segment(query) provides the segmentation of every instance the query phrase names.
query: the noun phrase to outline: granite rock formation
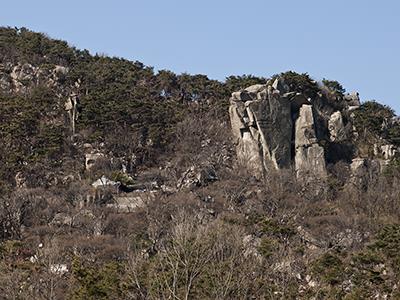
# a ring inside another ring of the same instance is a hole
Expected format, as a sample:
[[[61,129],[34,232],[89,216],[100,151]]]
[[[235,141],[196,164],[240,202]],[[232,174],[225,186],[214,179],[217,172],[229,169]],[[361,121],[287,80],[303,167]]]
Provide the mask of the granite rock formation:
[[[299,178],[306,177],[313,175],[321,178],[326,176],[326,169],[324,148],[319,145],[318,142],[315,131],[315,124],[313,114],[312,105],[302,105],[300,109],[299,116],[296,121],[295,132],[295,167],[296,173]]]
[[[338,110],[335,106],[328,103],[325,107],[321,107],[321,103],[327,103],[322,95],[316,95],[314,100],[304,94],[293,90],[284,82],[283,78],[278,77],[274,81],[270,80],[267,84],[257,84],[236,92],[232,93],[229,112],[233,134],[236,140],[238,161],[251,169],[258,178],[264,175],[268,170],[275,169],[279,170],[294,166],[298,178],[313,176],[317,178],[325,178],[327,173],[326,168],[327,163],[325,146],[330,143],[339,143],[344,141],[348,138],[342,111]],[[341,98],[343,110],[349,110],[360,105],[359,93],[351,93]]]
[[[289,167],[291,160],[291,152],[292,132],[293,124],[291,118],[291,104],[289,95],[285,92],[283,87],[277,81],[273,86],[259,85],[252,86],[244,90],[232,94],[230,109],[230,116],[233,133],[238,143],[237,148],[238,159],[253,169],[258,176],[270,168],[280,169]]]

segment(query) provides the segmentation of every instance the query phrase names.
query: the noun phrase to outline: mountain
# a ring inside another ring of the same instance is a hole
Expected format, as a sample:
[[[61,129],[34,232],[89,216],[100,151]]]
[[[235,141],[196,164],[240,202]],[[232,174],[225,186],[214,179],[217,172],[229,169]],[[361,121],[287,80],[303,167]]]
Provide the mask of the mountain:
[[[339,82],[332,80],[315,81],[308,75],[288,71],[265,79],[249,75],[228,77],[223,83],[203,75],[175,74],[169,70],[156,71],[140,62],[89,53],[25,28],[4,28],[0,29],[0,288],[2,299],[331,299],[395,299],[400,297],[398,282],[400,274],[400,203],[399,173],[400,121],[391,108],[374,101],[361,102],[357,92],[347,93]]]

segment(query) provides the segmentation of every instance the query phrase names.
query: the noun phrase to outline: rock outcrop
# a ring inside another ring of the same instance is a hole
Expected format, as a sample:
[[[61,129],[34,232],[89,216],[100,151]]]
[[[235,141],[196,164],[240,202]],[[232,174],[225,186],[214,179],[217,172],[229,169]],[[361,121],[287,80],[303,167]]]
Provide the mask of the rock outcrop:
[[[349,107],[359,107],[361,104],[359,94],[358,92],[353,92],[346,94],[344,97],[344,99]]]
[[[75,133],[75,123],[78,117],[78,113],[79,101],[78,95],[74,93],[72,93],[67,99],[64,106],[65,110],[68,114],[70,121],[71,129],[73,136]]]
[[[182,175],[178,182],[177,187],[179,189],[183,188],[187,188],[191,189],[200,186],[204,186],[211,182],[218,180],[218,177],[215,170],[212,166],[206,166],[199,168],[193,166],[186,170]]]
[[[328,127],[330,135],[330,140],[333,142],[340,142],[346,139],[346,134],[343,119],[342,113],[339,111],[337,111],[330,116],[328,123]]]
[[[232,94],[230,109],[230,118],[234,136],[237,141],[237,152],[239,160],[251,167],[258,176],[270,168],[280,169],[289,167],[291,162],[292,123],[291,118],[291,104],[289,95],[285,93],[284,88],[277,82],[273,86],[259,85],[252,86],[242,91],[238,92]]]
[[[102,153],[86,153],[85,156],[85,170],[88,171],[95,165],[96,161],[100,159],[105,157],[106,156]]]
[[[369,184],[376,180],[381,172],[384,162],[381,160],[366,158],[362,158],[358,157],[353,159],[350,165],[351,175],[352,173],[351,183],[358,187],[366,188]]]
[[[61,96],[63,87],[62,82],[64,77],[68,74],[69,70],[67,67],[56,65],[41,67],[26,63],[19,63],[15,64],[9,63],[0,63],[0,88],[5,91],[19,93],[24,93],[30,90],[33,86],[43,85],[57,90]]]
[[[263,176],[270,169],[282,169],[294,167],[299,178],[312,175],[318,178],[325,178],[327,174],[325,146],[331,143],[339,144],[347,140],[351,133],[347,133],[343,113],[337,107],[347,110],[360,105],[360,101],[358,93],[347,94],[337,101],[342,101],[341,105],[329,103],[322,93],[315,93],[312,99],[288,86],[279,76],[275,81],[270,80],[267,84],[257,84],[233,93],[230,102],[230,117],[233,134],[236,140],[238,161],[252,170],[257,177]]]
[[[396,155],[398,152],[398,148],[391,144],[387,144],[380,147],[381,153],[381,154],[385,160],[389,160],[396,156]]]

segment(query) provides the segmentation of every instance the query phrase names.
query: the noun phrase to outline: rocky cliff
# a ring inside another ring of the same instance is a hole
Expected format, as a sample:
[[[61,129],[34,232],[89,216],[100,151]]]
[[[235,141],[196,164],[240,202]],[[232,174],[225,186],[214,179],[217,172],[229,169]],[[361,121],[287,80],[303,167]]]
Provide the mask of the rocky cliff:
[[[355,112],[361,105],[358,93],[331,95],[325,86],[311,82],[316,90],[310,97],[306,90],[299,92],[298,87],[285,82],[284,76],[277,76],[264,84],[256,84],[231,94],[229,111],[232,130],[236,142],[237,156],[239,161],[251,169],[257,177],[262,177],[268,170],[294,168],[296,174],[299,179],[314,177],[320,179],[327,178],[327,163],[342,160],[349,162],[364,160],[357,156],[362,155],[357,147],[357,139],[359,135],[354,125]],[[382,145],[381,151],[375,150],[375,156],[378,157],[380,152],[383,160],[391,159],[398,152],[398,148],[392,145]],[[353,149],[346,153],[345,148]],[[373,148],[378,149],[376,143]],[[384,143],[382,138],[379,143]]]

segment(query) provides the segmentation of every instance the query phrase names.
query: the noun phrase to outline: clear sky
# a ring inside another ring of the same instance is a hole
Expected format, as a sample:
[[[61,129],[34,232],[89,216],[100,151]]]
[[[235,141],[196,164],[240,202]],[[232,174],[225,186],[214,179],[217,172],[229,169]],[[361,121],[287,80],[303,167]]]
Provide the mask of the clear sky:
[[[157,69],[169,69],[178,73],[184,72],[205,74],[214,79],[223,80],[226,76],[248,74],[267,76],[289,70],[308,73],[317,80],[324,78],[339,80],[348,91],[358,90],[363,100],[375,99],[396,109],[400,114],[400,0],[337,0],[333,1],[315,0],[170,0],[116,0],[110,1],[70,0],[66,1],[48,0],[2,1],[0,12],[0,25],[23,27],[46,33],[52,37],[62,39],[79,48],[110,55],[140,61]]]

